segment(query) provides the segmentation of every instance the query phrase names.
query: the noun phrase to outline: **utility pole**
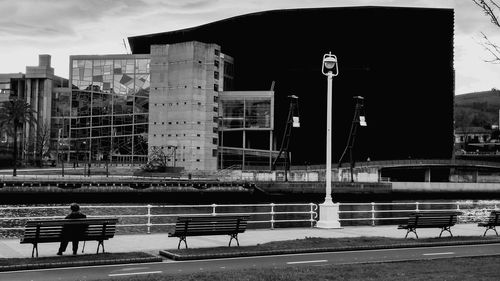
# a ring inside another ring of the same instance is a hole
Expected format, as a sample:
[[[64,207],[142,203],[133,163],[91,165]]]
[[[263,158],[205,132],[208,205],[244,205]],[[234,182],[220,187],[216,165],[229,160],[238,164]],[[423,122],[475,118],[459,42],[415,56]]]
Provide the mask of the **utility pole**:
[[[354,145],[358,127],[366,127],[367,125],[365,118],[364,107],[364,98],[361,96],[357,96],[353,97],[356,103],[355,105],[354,114],[349,135],[346,147],[343,152],[338,162],[339,174],[342,163],[343,158],[348,150],[349,151],[350,173],[351,182],[354,182],[353,171],[355,163],[354,159],[353,154]]]
[[[272,165],[272,170],[276,170],[276,165],[282,153],[284,153],[285,161],[285,168],[284,166],[285,174],[285,181],[287,181],[287,174],[290,168],[290,158],[289,145],[291,136],[292,128],[296,128],[300,127],[299,116],[298,97],[294,95],[291,95],[287,97],[290,98],[290,102],[288,115],[285,127],[285,131],[282,140],[279,153]]]

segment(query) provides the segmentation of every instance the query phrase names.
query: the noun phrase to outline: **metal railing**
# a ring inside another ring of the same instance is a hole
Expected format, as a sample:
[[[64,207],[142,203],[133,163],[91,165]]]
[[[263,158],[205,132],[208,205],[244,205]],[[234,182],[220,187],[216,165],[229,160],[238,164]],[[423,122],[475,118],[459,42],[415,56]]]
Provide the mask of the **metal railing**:
[[[384,221],[396,221],[408,219],[408,214],[416,212],[433,212],[440,211],[444,212],[455,211],[462,213],[458,217],[460,222],[475,222],[484,219],[488,216],[491,210],[498,210],[500,206],[500,201],[488,200],[490,201],[455,201],[439,202],[435,201],[429,202],[402,202],[380,203],[370,202],[372,203],[340,203],[339,214],[340,217],[339,222],[359,222],[364,221],[369,223],[373,226]]]
[[[159,232],[165,232],[167,227],[175,226],[175,218],[179,216],[202,215],[246,215],[251,216],[248,223],[256,228],[294,227],[307,225],[313,228],[318,218],[318,205],[313,203],[281,204],[229,204],[183,205],[87,205],[81,206],[83,212],[89,216],[98,218],[114,216],[120,219],[117,226],[121,228],[129,227],[137,230],[131,232],[151,233],[153,229]],[[445,211],[460,211],[459,223],[470,222],[476,222],[486,218],[491,210],[498,210],[500,206],[500,201],[490,201],[404,202],[380,203],[373,202],[367,203],[340,203],[339,215],[341,224],[362,225],[397,224],[402,220],[407,219],[409,214],[414,212]],[[69,211],[67,206],[40,206],[0,207],[0,231],[7,230],[22,230],[26,220],[56,219],[62,219]]]
[[[146,228],[146,233],[150,234],[153,227],[171,227],[175,225],[175,218],[179,216],[208,215],[250,215],[249,224],[266,224],[269,228],[274,229],[277,224],[294,224],[296,223],[309,224],[312,228],[317,219],[317,205],[313,203],[301,204],[271,204],[227,204],[221,205],[217,204],[203,205],[151,205],[81,205],[82,211],[86,213],[88,217],[100,218],[113,216],[119,218],[118,227],[141,227]],[[26,220],[61,219],[68,213],[68,206],[24,206],[22,207],[0,207],[0,231],[5,230],[22,230]],[[10,223],[16,226],[5,225]],[[22,215],[26,213],[30,215]]]

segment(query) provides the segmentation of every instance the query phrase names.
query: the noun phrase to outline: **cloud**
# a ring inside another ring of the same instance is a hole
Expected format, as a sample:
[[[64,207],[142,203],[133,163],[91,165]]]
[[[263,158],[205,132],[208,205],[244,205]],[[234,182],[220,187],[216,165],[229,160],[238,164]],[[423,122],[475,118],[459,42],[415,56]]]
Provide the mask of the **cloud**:
[[[17,37],[36,37],[40,38],[51,37],[64,37],[74,35],[80,27],[90,23],[97,22],[109,17],[121,17],[130,15],[135,12],[142,13],[143,9],[152,8],[146,2],[139,0],[126,0],[122,1],[100,0],[90,0],[86,1],[72,0],[58,1],[54,0],[36,1],[38,0],[15,1],[8,1],[0,0],[0,8],[2,11],[2,16],[0,19],[0,29],[3,36],[10,35]]]
[[[9,38],[8,36],[14,36],[9,39],[25,36],[48,36],[52,37],[62,35],[73,35],[74,31],[66,26],[55,26],[34,24],[30,23],[10,22],[0,23],[0,36],[5,36],[4,38]]]

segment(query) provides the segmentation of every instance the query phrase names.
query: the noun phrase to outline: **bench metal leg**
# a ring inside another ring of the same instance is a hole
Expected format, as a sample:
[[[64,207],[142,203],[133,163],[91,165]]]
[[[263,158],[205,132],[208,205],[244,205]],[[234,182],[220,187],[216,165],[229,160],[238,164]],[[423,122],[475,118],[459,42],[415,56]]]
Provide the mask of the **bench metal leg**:
[[[32,256],[33,259],[35,251],[36,249],[36,257],[38,257],[38,245],[37,243],[33,243]]]
[[[185,245],[186,250],[188,247],[187,245],[186,236],[180,236],[179,238],[178,249],[180,249],[181,242],[184,241]]]
[[[102,246],[102,253],[103,253],[105,252],[103,240],[99,240],[101,241],[98,241],[97,250],[96,254],[100,253],[99,252],[99,247]]]
[[[406,239],[409,233],[413,232],[418,240],[418,234],[417,236],[416,228],[408,228],[407,231],[405,238]]]
[[[444,231],[448,231],[450,234],[452,238],[453,236],[453,235],[451,231],[451,227],[442,227],[442,229],[440,233],[439,238],[441,238],[442,234]]]
[[[230,234],[229,248],[231,245],[231,243],[234,238],[236,240],[238,248],[240,246],[239,243],[238,238],[238,234]]]
[[[486,236],[487,231],[491,229],[495,231],[497,237],[498,235],[499,237],[497,230],[496,231],[496,226],[487,226],[487,227],[483,235],[483,237]]]

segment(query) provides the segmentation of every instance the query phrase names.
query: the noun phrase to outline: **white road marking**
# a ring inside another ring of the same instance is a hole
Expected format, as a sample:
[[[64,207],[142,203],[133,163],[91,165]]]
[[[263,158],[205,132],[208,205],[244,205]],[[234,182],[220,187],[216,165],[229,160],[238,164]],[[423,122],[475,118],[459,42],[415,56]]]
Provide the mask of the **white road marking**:
[[[162,271],[152,271],[150,272],[143,272],[127,273],[120,273],[112,274],[108,274],[109,277],[120,276],[134,275],[138,275],[155,274],[162,273]]]
[[[125,268],[117,270],[118,271],[129,271],[140,270],[149,269],[149,267],[133,267],[129,268]]]
[[[287,262],[287,264],[298,264],[313,263],[317,263],[326,262],[329,260],[312,260],[308,261],[303,261],[291,262]]]
[[[455,252],[443,252],[439,253],[430,253],[422,254],[425,256],[442,255],[446,255],[455,254]]]

